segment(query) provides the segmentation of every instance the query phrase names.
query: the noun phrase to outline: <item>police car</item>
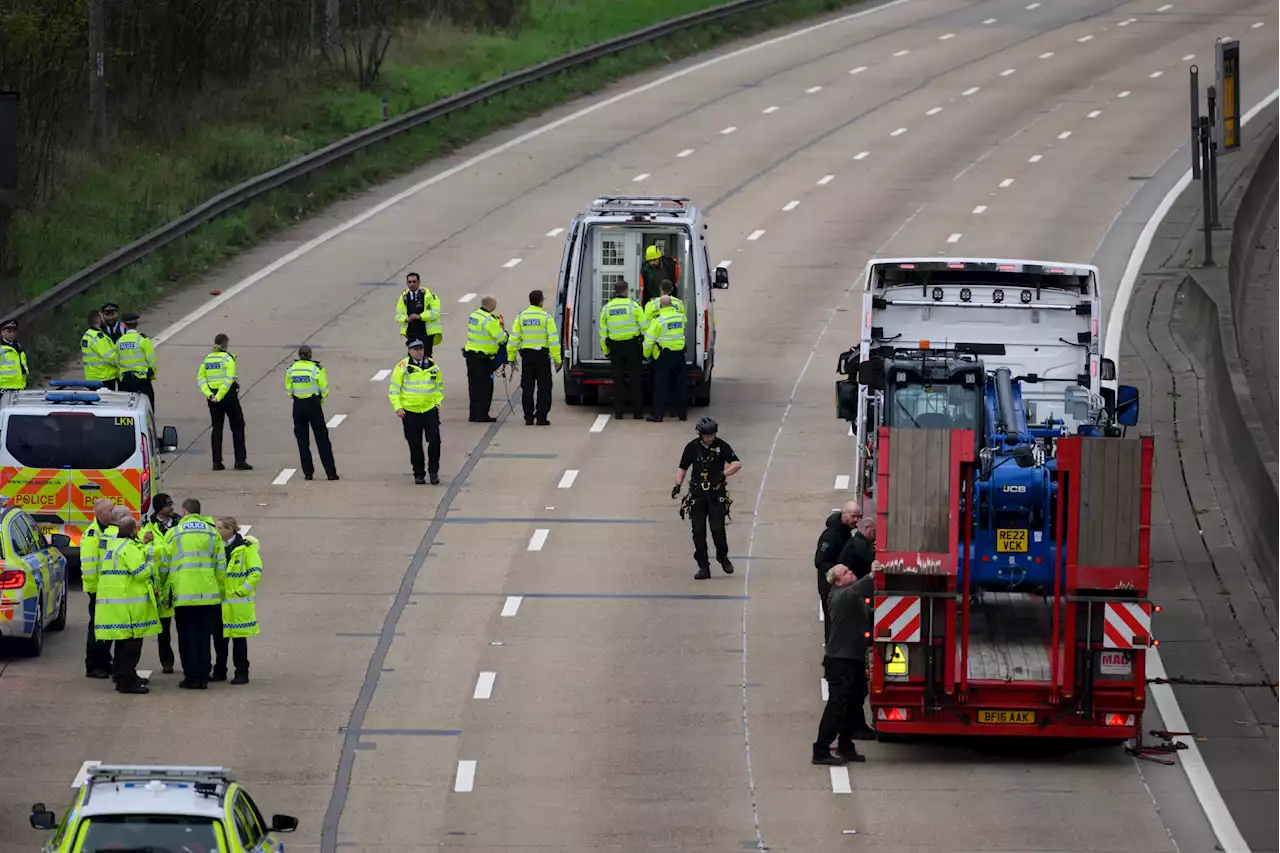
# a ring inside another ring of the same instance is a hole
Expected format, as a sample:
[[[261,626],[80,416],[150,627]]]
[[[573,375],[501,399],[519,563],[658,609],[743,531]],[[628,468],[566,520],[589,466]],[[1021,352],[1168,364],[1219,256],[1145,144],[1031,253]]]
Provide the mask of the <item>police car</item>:
[[[92,853],[96,851],[144,851],[160,853],[283,853],[284,845],[274,836],[296,830],[298,819],[287,815],[274,815],[268,823],[246,789],[234,780],[228,767],[89,764],[83,772],[86,781],[79,785],[71,807],[61,820],[42,803],[33,804],[29,822],[36,829],[56,831],[51,839],[42,849],[43,853]]]
[[[67,613],[67,559],[59,549],[69,544],[68,536],[56,534],[47,539],[32,517],[6,497],[0,495],[0,639],[15,643],[22,654],[33,658],[42,654],[45,630],[59,631],[65,629]]]

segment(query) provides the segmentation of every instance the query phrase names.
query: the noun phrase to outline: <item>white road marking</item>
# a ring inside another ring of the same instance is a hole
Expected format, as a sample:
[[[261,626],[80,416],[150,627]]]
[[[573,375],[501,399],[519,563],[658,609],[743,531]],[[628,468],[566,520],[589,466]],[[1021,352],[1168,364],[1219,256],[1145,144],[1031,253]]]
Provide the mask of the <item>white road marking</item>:
[[[1265,24],[1265,22],[1256,22],[1251,25],[1251,29],[1257,29],[1263,27]]]
[[[283,485],[287,483],[292,476],[296,473],[297,469],[291,468],[284,468],[278,476],[272,481],[272,485]]]
[[[1136,19],[1127,19],[1120,22],[1118,22],[1117,26],[1123,27],[1128,25],[1136,21]]]
[[[985,25],[994,24],[997,20],[997,18],[988,18],[981,22]]]
[[[1152,73],[1148,76],[1153,79],[1157,78],[1163,75],[1164,72],[1162,70],[1158,70]]]
[[[943,110],[943,107],[935,106],[927,111],[925,115],[930,116],[935,115]]]
[[[1026,10],[1033,10],[1040,7],[1041,4],[1039,2],[1035,2],[1030,4],[1025,7]]]
[[[326,425],[329,429],[335,428],[341,424],[348,416],[344,414],[337,414],[330,418]]]
[[[890,133],[890,137],[896,137],[901,135],[907,132],[908,128],[904,127],[899,127]]]
[[[820,692],[822,701],[826,703],[829,699],[829,687],[825,678],[820,678]]]
[[[780,108],[776,105],[772,105],[767,107],[762,110],[762,113],[766,114],[770,114],[778,110]]]
[[[512,258],[502,265],[505,268],[513,268],[521,263],[522,258]]]
[[[967,89],[962,92],[962,96],[970,96],[980,91],[980,87],[974,86]]]
[[[790,211],[795,209],[801,203],[797,200],[792,200],[782,207],[782,211]]]
[[[149,679],[153,671],[149,669],[139,669],[135,671],[139,677],[143,679]]]
[[[835,176],[830,174],[824,176],[817,181],[817,185],[821,186],[829,183],[833,180]]]
[[[540,528],[535,530],[527,547],[527,551],[540,551],[542,550],[549,535],[549,529]]]
[[[553,237],[557,236],[562,233],[566,229],[559,227],[553,229],[546,234],[547,237]]]
[[[861,151],[852,158],[854,160],[860,160],[864,159],[869,155],[870,151]]]
[[[1090,119],[1094,119],[1100,115],[1102,111],[1096,109],[1091,111],[1087,114],[1086,118]]]
[[[811,94],[817,93],[817,92],[821,91],[823,87],[819,85],[817,85],[806,89],[806,93]]]
[[[570,469],[565,471],[558,484],[558,488],[563,489],[567,489],[571,488],[579,472],[579,469]]]
[[[1196,54],[1188,54],[1181,57],[1182,61],[1189,61],[1195,58]]]
[[[393,371],[385,368],[384,370],[380,370],[371,377],[371,380],[376,382],[386,380]]]
[[[488,671],[484,671],[479,674],[473,694],[473,699],[489,699],[491,698],[496,679],[496,672]]]
[[[1111,358],[1118,358],[1127,310],[1138,275],[1145,261],[1156,232],[1171,208],[1192,181],[1189,168],[1166,195],[1146,223],[1135,244],[1120,281],[1109,317],[1105,340],[1104,353]],[[1249,851],[1248,847],[1222,797],[1220,792],[1205,763],[1194,738],[1174,738],[1186,746],[1179,761],[1214,832],[1220,848],[1225,851]],[[1171,731],[1185,731],[1188,727],[1174,692],[1168,684],[1153,684],[1149,690],[1165,725]],[[1147,676],[1153,679],[1167,678],[1167,674],[1158,648],[1147,649]],[[1245,125],[1280,96],[1278,88],[1249,110],[1241,119],[1241,126]]]
[[[867,70],[867,66],[859,66],[850,70],[848,74],[855,75],[861,73]]]
[[[1042,159],[1042,155],[1036,154],[1029,157],[1028,160],[1029,163],[1037,163]]]
[[[1173,4],[1166,4],[1157,8],[1155,12],[1163,12],[1173,8]]]
[[[730,126],[721,130],[719,134],[725,135],[733,133],[737,130],[737,126]]]
[[[1001,72],[999,76],[1003,77],[1011,75],[1016,72],[1016,68],[1008,68]]]
[[[260,269],[177,321],[152,338],[156,345],[162,344],[252,286],[324,244],[427,189],[455,176],[472,170],[475,166],[589,115],[692,74],[761,50],[902,5],[911,0],[890,0],[879,5],[823,21],[710,58],[591,104],[570,114],[549,122],[494,147],[487,149],[384,200],[319,235]]]
[[[1046,52],[1039,55],[1039,59],[1045,59],[1053,57],[1056,54],[1053,52]]]
[[[679,158],[684,158],[694,153],[694,149],[691,148],[680,151],[676,156]]]
[[[454,788],[454,792],[470,792],[473,790],[477,763],[475,760],[459,760],[457,770]]]
[[[1078,42],[1083,43],[1087,42],[1093,39],[1094,35],[1090,34],[1081,37],[1077,39]]]
[[[77,789],[83,786],[88,780],[89,771],[102,763],[100,760],[85,760],[71,783],[71,788]]]
[[[641,173],[632,178],[632,182],[641,182],[645,180],[650,177],[650,173]]]
[[[948,236],[947,241],[950,244],[958,243],[962,236],[962,233],[953,233]]]
[[[851,794],[852,790],[847,766],[829,767],[831,784],[833,793],[838,794]]]
[[[837,475],[835,479],[835,483],[834,487],[837,491],[849,489],[850,479],[850,475]]]
[[[999,188],[1006,188],[1010,186],[1015,182],[1015,178],[1007,178],[1002,180],[999,184]]]
[[[732,260],[721,260],[717,266],[728,268],[732,264]]]
[[[972,210],[972,214],[979,215],[983,213],[987,210],[987,205],[978,205]]]
[[[1068,130],[1062,132],[1057,135],[1057,139],[1064,140],[1068,138],[1072,135],[1072,131]]]
[[[610,416],[606,414],[602,414],[597,416],[589,431],[593,433],[598,433],[603,431],[605,427],[609,422]]]
[[[501,612],[501,616],[506,617],[514,617],[518,613],[523,597],[521,596],[508,596],[505,601],[504,605]]]
[[[855,435],[852,422],[850,423],[848,427],[848,432],[847,434],[851,437]]]
[[[904,49],[894,52],[893,57],[899,57],[904,56],[910,53],[910,49]]]
[[[237,531],[243,536],[247,536],[254,525],[241,525]]]
[[[818,620],[820,623],[825,621],[825,615],[822,607],[822,603],[820,599],[818,602]],[[837,508],[833,508],[831,512],[835,512],[839,511]]]
[[[1131,94],[1131,90],[1126,90],[1121,92],[1116,96],[1119,98],[1126,98]]]
[[[748,241],[757,241],[760,237],[764,235],[765,231],[764,229],[758,229],[750,233],[747,238]]]
[[[954,37],[956,35],[953,33],[947,33],[938,37],[939,40],[948,40]]]
[[[476,298],[477,294],[473,292],[467,292],[462,295],[458,300],[459,303],[466,303]]]

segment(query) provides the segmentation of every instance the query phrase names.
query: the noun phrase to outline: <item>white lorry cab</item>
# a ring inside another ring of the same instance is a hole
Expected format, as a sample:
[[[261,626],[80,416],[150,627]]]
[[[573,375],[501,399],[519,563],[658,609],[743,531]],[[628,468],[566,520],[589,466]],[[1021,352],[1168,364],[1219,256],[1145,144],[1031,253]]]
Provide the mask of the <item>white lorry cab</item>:
[[[612,298],[616,282],[625,281],[630,285],[630,296],[643,304],[642,271],[647,250],[655,246],[662,256],[676,262],[675,296],[683,302],[688,316],[686,346],[686,387],[692,405],[709,406],[715,354],[714,290],[730,287],[726,267],[711,267],[706,238],[708,227],[700,210],[686,197],[603,196],[594,200],[572,220],[567,233],[558,279],[555,316],[562,338],[565,398],[568,405],[600,404],[602,390],[611,395],[612,383],[609,361],[601,347],[598,322],[603,305]],[[645,396],[652,392],[646,375]]]
[[[856,488],[866,497],[874,489],[875,439],[879,427],[942,427],[982,431],[982,388],[990,378],[976,375],[967,367],[981,367],[985,374],[1003,367],[1016,390],[1018,404],[1028,423],[1066,435],[1110,435],[1137,421],[1137,388],[1113,385],[1116,364],[1101,354],[1101,305],[1098,268],[1086,264],[983,258],[892,258],[872,260],[867,266],[859,345],[841,355],[837,371],[849,378],[837,381],[837,417],[851,421],[857,440]]]

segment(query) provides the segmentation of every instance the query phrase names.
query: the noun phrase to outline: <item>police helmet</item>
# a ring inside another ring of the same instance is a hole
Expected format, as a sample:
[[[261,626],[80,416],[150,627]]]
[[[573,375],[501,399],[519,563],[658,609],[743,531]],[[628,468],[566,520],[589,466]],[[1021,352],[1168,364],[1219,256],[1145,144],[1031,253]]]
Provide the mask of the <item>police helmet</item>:
[[[718,431],[718,423],[712,418],[708,416],[704,416],[696,423],[696,430],[699,435],[715,435]]]

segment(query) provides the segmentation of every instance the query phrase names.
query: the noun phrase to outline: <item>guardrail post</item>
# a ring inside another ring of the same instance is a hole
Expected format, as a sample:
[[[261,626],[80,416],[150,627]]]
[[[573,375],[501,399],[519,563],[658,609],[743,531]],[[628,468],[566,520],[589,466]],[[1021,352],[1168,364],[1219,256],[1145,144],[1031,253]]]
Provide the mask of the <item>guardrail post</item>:
[[[1212,201],[1211,222],[1213,227],[1220,228],[1217,158],[1218,141],[1216,105],[1217,97],[1217,91],[1215,86],[1209,86],[1207,92],[1207,107],[1210,136],[1209,155],[1207,163],[1208,179]]]
[[[1204,250],[1203,267],[1212,267],[1216,266],[1213,256],[1212,241],[1213,233],[1211,208],[1212,204],[1212,191],[1209,176],[1206,175],[1201,181],[1203,210]],[[1207,116],[1201,116],[1199,120],[1200,151],[1202,162],[1207,164],[1210,152],[1210,124]]]
[[[1191,65],[1189,69],[1190,91],[1191,139],[1190,154],[1191,152],[1193,180],[1201,180],[1201,170],[1199,146],[1199,100],[1198,77],[1198,65]]]
[[[387,95],[384,94],[381,99],[381,107],[382,121],[384,122],[389,119],[389,104]]]

